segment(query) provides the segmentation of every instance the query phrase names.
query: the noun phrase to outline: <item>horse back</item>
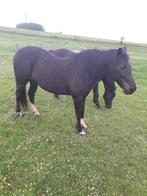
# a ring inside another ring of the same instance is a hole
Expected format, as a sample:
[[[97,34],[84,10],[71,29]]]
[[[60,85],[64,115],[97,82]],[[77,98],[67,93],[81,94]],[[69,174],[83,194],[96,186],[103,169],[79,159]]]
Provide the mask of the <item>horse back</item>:
[[[75,72],[75,68],[74,64],[76,64],[76,60],[74,56],[67,57],[61,58],[56,56],[49,53],[46,57],[39,58],[35,65],[34,69],[33,67],[32,77],[31,75],[33,81],[34,79],[41,87],[47,91],[54,93],[63,94],[70,94],[70,86],[69,88],[70,82]]]
[[[66,56],[71,55],[75,53],[67,49],[63,48],[60,49],[49,51],[53,53],[51,54],[53,54],[59,57],[68,57]]]

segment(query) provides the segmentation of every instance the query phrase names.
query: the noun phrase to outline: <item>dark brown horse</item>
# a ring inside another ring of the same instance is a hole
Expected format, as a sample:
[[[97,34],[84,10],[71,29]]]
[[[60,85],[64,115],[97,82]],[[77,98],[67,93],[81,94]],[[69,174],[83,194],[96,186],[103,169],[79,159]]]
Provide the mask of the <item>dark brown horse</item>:
[[[87,96],[95,83],[103,78],[105,74],[109,74],[110,78],[118,83],[123,89],[125,94],[132,94],[136,89],[136,85],[133,79],[130,65],[127,53],[126,48],[113,49],[109,50],[103,50],[91,49],[87,50],[68,56],[64,58],[58,57],[39,47],[30,46],[19,49],[16,53],[13,60],[15,76],[16,80],[16,112],[17,116],[21,116],[20,105],[26,106],[26,85],[29,81],[30,87],[28,93],[32,108],[33,114],[40,115],[36,108],[34,99],[35,95],[38,85],[45,90],[52,93],[60,95],[71,95],[73,99],[77,119],[77,123],[76,127],[79,134],[84,136],[85,132],[84,129],[86,126],[84,122],[84,115],[85,101]]]
[[[104,77],[103,79],[102,77],[102,83],[103,81],[105,91],[103,97],[105,102],[105,106],[106,108],[110,108],[112,107],[112,103],[113,99],[115,96],[115,89],[116,91],[115,83],[109,76],[107,73]],[[51,52],[57,56],[62,57],[66,57],[66,56],[74,54],[75,53],[67,49],[63,48],[59,49],[53,50],[49,50],[49,52]],[[93,89],[93,101],[98,109],[100,107],[99,100],[99,95],[98,86],[99,82],[96,82],[96,84],[94,84]],[[59,98],[59,95],[55,94],[54,96],[57,98]]]

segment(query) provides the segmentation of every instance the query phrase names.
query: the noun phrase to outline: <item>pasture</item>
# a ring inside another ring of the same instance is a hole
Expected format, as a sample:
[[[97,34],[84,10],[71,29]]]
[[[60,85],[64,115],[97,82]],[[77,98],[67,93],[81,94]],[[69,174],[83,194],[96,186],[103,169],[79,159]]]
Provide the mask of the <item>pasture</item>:
[[[120,47],[119,43],[107,40],[92,39],[68,36],[64,36],[56,34],[39,33],[12,29],[0,28],[0,195],[61,195],[65,196],[92,195],[108,196],[112,195],[125,196],[147,195],[147,96],[147,45],[138,45],[127,43],[128,52],[133,66],[133,73],[138,89],[133,95],[125,95],[117,85],[116,96],[114,99],[112,109],[105,109],[103,98],[103,85],[100,83],[100,100],[101,108],[97,110],[92,102],[92,93],[87,97],[85,112],[85,121],[88,126],[87,131],[87,136],[82,142],[75,133],[75,124],[76,120],[72,100],[70,96],[63,96],[57,101],[53,95],[42,90],[38,89],[36,96],[36,104],[41,113],[41,117],[34,117],[30,110],[26,112],[23,118],[16,118],[15,113],[15,83],[12,63],[12,59],[18,47],[29,45],[34,45],[43,47],[50,50],[60,48],[66,48],[75,51],[90,48],[97,48],[104,49]]]

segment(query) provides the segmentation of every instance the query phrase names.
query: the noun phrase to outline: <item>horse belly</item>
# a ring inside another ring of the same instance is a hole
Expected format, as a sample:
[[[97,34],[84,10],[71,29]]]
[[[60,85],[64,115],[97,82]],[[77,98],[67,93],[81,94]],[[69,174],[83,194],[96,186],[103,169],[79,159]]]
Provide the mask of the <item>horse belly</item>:
[[[40,78],[36,79],[37,82],[40,87],[49,92],[60,95],[68,95],[70,94],[67,81],[66,79],[60,76],[59,78],[59,76],[57,77],[53,76],[55,77],[42,77],[42,79]]]

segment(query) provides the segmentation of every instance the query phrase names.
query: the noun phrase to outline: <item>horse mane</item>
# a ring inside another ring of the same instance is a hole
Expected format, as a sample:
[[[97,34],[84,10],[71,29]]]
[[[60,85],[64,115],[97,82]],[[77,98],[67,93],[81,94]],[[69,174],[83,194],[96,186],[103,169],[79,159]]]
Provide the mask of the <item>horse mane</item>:
[[[99,58],[99,54],[105,51],[101,50],[95,49],[86,49],[88,50],[84,50],[78,53],[79,57],[79,59],[83,62],[84,62],[86,67],[89,66],[96,66],[98,58]]]
[[[88,50],[84,50],[80,52],[79,51],[79,55],[81,59],[85,59],[88,60],[89,58],[90,61],[98,58],[100,54],[101,56],[102,52],[104,54],[108,52],[110,54],[114,53],[114,50],[117,50],[115,49],[102,50],[98,49],[86,49]]]
[[[111,61],[113,62],[115,60],[114,56],[115,57],[117,49],[102,50],[96,49],[86,49],[88,50],[84,50],[78,53],[78,56],[80,63],[77,63],[81,66],[79,66],[80,71],[88,70],[86,71],[94,78],[98,75],[97,70],[98,70],[104,73],[107,71],[106,68],[110,60]],[[99,70],[98,68],[99,66]]]

